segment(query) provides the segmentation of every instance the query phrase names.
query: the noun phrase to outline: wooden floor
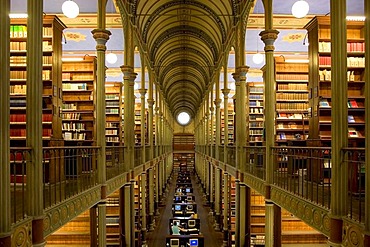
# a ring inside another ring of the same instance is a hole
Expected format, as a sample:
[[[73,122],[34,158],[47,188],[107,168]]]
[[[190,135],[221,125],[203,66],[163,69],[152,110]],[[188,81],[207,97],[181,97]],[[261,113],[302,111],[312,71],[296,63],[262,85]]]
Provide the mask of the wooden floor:
[[[160,211],[159,209],[160,215],[156,219],[156,227],[154,231],[148,233],[147,238],[147,247],[166,247],[166,236],[169,235],[169,228],[168,223],[170,218],[172,218],[172,209],[173,197],[175,193],[176,179],[177,175],[175,171],[169,181],[168,190],[163,201],[161,203]],[[195,197],[195,201],[197,205],[197,213],[199,218],[201,222],[200,227],[200,232],[204,237],[204,246],[211,247],[218,247],[222,246],[223,240],[223,236],[222,232],[216,232],[213,228],[213,224],[212,217],[209,215],[210,209],[205,203],[204,196],[200,185],[197,180],[196,176],[192,175],[191,177],[193,190],[193,194]]]

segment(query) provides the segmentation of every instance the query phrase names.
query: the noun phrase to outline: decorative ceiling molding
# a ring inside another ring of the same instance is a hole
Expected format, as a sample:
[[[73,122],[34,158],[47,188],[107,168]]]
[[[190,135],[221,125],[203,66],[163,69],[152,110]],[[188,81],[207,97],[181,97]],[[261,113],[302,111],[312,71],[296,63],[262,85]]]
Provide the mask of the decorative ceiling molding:
[[[273,22],[274,28],[277,29],[303,29],[303,27],[314,17],[312,16],[308,16],[299,19],[294,17],[291,15],[274,15]],[[250,14],[247,23],[247,28],[265,29],[264,19],[264,15],[258,14]]]

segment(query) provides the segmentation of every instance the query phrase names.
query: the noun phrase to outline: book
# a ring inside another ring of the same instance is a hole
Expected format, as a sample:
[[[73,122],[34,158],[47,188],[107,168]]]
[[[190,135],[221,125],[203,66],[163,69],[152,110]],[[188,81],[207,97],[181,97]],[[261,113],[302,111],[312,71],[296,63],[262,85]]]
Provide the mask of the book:
[[[330,107],[329,103],[327,99],[321,99],[319,103],[320,107]]]
[[[348,115],[348,123],[355,123],[355,120],[353,115]]]

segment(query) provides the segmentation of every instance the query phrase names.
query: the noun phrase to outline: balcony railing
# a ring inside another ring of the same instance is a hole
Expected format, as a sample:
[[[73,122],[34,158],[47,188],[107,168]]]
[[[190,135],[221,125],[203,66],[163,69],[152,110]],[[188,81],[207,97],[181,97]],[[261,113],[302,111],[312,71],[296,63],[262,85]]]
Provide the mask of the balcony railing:
[[[359,222],[363,223],[365,218],[365,183],[366,179],[365,172],[365,148],[348,148],[343,150],[346,164],[348,168],[348,217]]]
[[[108,146],[110,147],[106,147],[106,179],[108,180],[115,177],[120,174],[123,174],[127,169],[124,165],[124,146]]]
[[[99,147],[87,146],[78,147],[72,146],[70,147],[47,147],[43,148],[43,161],[44,177],[43,181],[44,197],[44,208],[46,208],[61,202],[96,185],[97,185],[97,159]]]
[[[331,190],[331,148],[309,147],[280,147],[273,147],[272,150],[274,157],[274,176],[273,183],[278,186],[297,195],[322,206],[326,208],[330,208]]]
[[[31,162],[31,148],[10,148],[10,180],[11,184],[10,188],[11,200],[11,216],[13,223],[21,220],[25,218],[27,213],[26,210],[26,206],[25,202],[26,192],[27,173],[26,170],[27,162]]]
[[[245,171],[252,175],[261,179],[265,180],[265,176],[266,172],[265,173],[266,167],[266,147],[262,146],[247,146],[246,148],[245,146],[246,160],[246,167]]]

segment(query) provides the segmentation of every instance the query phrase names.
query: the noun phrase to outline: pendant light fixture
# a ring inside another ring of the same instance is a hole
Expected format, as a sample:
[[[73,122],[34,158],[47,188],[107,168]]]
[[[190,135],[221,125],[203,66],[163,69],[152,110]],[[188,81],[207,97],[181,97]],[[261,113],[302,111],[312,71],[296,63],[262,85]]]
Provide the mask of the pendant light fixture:
[[[257,64],[257,65],[261,64],[264,60],[264,56],[263,54],[259,52],[258,47],[258,43],[259,41],[257,36],[256,41],[256,52],[253,56],[252,59],[253,63]],[[255,6],[258,13],[259,13],[259,8],[258,1],[256,1],[256,6]]]
[[[291,10],[294,17],[295,16],[297,18],[302,18],[306,16],[308,14],[309,10],[309,4],[304,0],[297,0],[293,5]]]
[[[118,59],[116,54],[111,52],[107,54],[106,57],[106,61],[110,64],[114,64],[116,63]]]
[[[62,11],[65,16],[69,18],[76,18],[79,14],[79,7],[76,2],[75,2],[71,0],[66,0],[62,5]]]

